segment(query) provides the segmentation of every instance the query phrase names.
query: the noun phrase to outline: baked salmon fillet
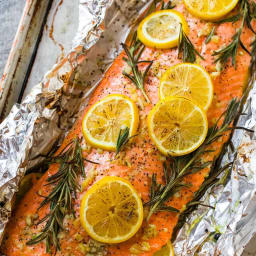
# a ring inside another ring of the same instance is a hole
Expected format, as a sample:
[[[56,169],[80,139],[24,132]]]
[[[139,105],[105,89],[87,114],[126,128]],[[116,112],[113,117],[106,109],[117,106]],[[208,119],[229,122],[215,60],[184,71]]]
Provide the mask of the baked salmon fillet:
[[[122,71],[128,67],[123,58],[126,52],[123,52],[117,57],[92,95],[88,105],[81,116],[67,136],[57,153],[64,149],[75,137],[82,137],[82,121],[89,108],[94,104],[109,94],[121,94],[130,97],[137,105],[139,109],[140,123],[137,135],[122,151],[116,158],[115,153],[90,147],[85,141],[86,147],[83,153],[85,158],[100,163],[96,165],[85,161],[85,171],[88,176],[93,168],[95,174],[85,191],[79,192],[74,204],[75,218],[72,214],[65,217],[64,224],[66,231],[59,234],[61,250],[56,251],[56,255],[70,256],[95,255],[109,255],[118,256],[139,255],[147,256],[152,255],[168,242],[172,236],[173,230],[177,223],[179,214],[170,212],[160,212],[153,214],[148,223],[145,220],[137,234],[127,241],[116,245],[100,245],[92,240],[81,225],[79,217],[79,211],[82,198],[90,186],[105,176],[115,176],[122,177],[130,181],[140,196],[143,202],[148,202],[152,175],[157,173],[157,181],[161,184],[163,175],[163,162],[167,159],[158,150],[150,138],[148,131],[146,119],[150,110],[159,100],[159,84],[161,76],[168,68],[183,61],[178,58],[178,47],[166,50],[146,48],[142,54],[141,59],[154,61],[153,65],[148,74],[145,84],[145,91],[152,103],[146,102],[140,90],[136,89],[135,85],[123,75]],[[209,127],[217,120],[226,109],[230,101],[234,98],[241,98],[247,81],[251,57],[239,46],[236,62],[236,69],[229,61],[221,71],[215,62],[216,58],[212,56],[213,52],[230,43],[234,34],[240,26],[240,22],[217,24],[213,24],[216,28],[214,38],[206,45],[205,40],[212,25],[193,16],[187,11],[183,3],[179,2],[175,9],[183,14],[188,23],[190,30],[189,37],[195,47],[205,59],[198,58],[197,63],[203,66],[212,77],[214,88],[213,102],[207,112]],[[51,186],[46,186],[48,177],[57,172],[59,164],[52,164],[44,175],[33,186],[16,207],[6,229],[6,233],[1,246],[1,252],[7,256],[28,256],[32,255],[41,256],[51,255],[46,250],[45,241],[32,245],[25,244],[43,229],[44,223],[37,225],[35,219],[41,219],[49,213],[49,204],[37,211],[43,196],[47,196],[51,191]],[[199,189],[210,169],[210,167],[186,177],[186,182],[192,185],[188,188],[183,188],[173,197],[169,199],[168,204],[182,211],[185,206],[193,197],[193,193]],[[227,140],[230,134],[226,134],[211,146],[214,152],[209,152],[205,158],[210,161],[219,155],[223,145]],[[242,41],[249,50],[255,35],[245,26],[242,35]],[[83,183],[84,179],[81,175],[79,179],[79,185]],[[83,250],[86,244],[90,244],[88,251]],[[152,227],[150,233],[148,227]]]

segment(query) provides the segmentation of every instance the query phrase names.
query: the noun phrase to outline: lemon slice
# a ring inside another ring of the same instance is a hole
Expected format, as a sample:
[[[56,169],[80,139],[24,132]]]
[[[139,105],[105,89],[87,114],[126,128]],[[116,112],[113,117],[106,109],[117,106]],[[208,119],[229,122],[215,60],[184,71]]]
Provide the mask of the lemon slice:
[[[237,4],[239,0],[189,0],[184,0],[184,3],[186,7],[193,15],[206,20],[216,20],[224,16],[228,13],[233,9],[234,9]]]
[[[203,142],[207,134],[208,126],[207,118],[205,112],[198,106],[190,100],[180,97],[168,97],[156,104],[150,112],[148,118],[149,133],[152,139],[160,151],[161,152],[166,155],[178,156],[187,154],[198,148]]]
[[[169,240],[165,246],[164,246],[158,251],[153,254],[153,256],[174,256],[174,250],[172,245],[170,241]]]
[[[160,95],[161,100],[162,99],[168,96],[181,96],[192,100],[205,110],[207,110],[210,105],[212,101],[213,95],[213,84],[210,75],[206,72],[204,68],[196,64],[185,63],[179,64],[172,67],[164,73],[161,79],[159,91]]]
[[[112,94],[104,98],[100,101],[93,105],[88,111],[85,116],[83,120],[82,125],[83,134],[87,142],[96,147],[108,150],[115,150],[118,137],[120,129],[127,127],[129,128],[129,135],[131,136],[135,135],[139,122],[139,116],[138,109],[133,101],[127,97],[123,95],[116,94]]]
[[[137,232],[141,225],[143,220],[143,206],[141,200],[136,191],[130,183],[124,179],[118,177],[106,176],[96,183],[87,191],[82,200],[80,211],[80,217],[82,225],[90,236],[94,239],[101,242],[110,244],[115,243],[119,243],[127,240],[133,236]]]
[[[171,10],[162,10],[153,13],[145,18],[139,25],[138,30],[138,37],[140,41],[144,44],[149,47],[158,48],[171,48],[177,46],[178,44],[180,29],[180,24],[182,24],[183,30],[187,34],[189,30],[188,25],[183,15],[177,11]]]

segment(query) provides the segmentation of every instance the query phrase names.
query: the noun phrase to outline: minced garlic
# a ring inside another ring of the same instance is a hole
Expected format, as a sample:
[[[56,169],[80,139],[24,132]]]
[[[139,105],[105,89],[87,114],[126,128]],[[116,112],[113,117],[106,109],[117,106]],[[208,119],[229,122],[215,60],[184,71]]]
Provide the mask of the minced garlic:
[[[79,242],[81,242],[83,240],[83,236],[81,234],[77,233],[74,235],[74,239]]]
[[[214,79],[215,79],[219,76],[220,76],[221,73],[219,72],[213,72],[209,75]]]
[[[219,36],[215,35],[213,35],[211,39],[211,41],[217,44],[217,42],[218,44],[220,40]]]
[[[142,238],[143,240],[147,240],[153,238],[157,236],[157,232],[156,227],[154,224],[148,224],[144,230]]]
[[[79,228],[81,224],[80,225],[80,220],[81,219],[77,218],[73,221],[73,224],[75,228]]]
[[[78,247],[79,251],[85,255],[88,255],[86,254],[87,252],[87,246],[85,244],[81,243],[79,243]]]
[[[221,62],[219,60],[216,64],[216,70],[217,72],[221,72],[223,68],[223,66]]]
[[[32,217],[31,215],[27,215],[26,218],[25,222],[26,220],[26,225],[28,226],[32,226],[33,222]]]
[[[155,63],[153,64],[151,69],[153,74],[153,75],[158,77],[159,73],[160,62],[159,61],[155,61],[157,62],[153,62]]]
[[[138,244],[134,244],[130,247],[129,251],[131,251],[129,252],[136,255],[141,253],[142,251],[139,249],[139,245]]]
[[[104,153],[103,149],[97,148],[97,153],[99,154],[103,154]]]
[[[150,244],[147,242],[144,241],[140,243],[136,243],[131,246],[129,250],[130,252],[131,253],[137,255],[137,254],[141,254],[141,253],[150,251]]]
[[[141,250],[145,252],[151,251],[150,250],[150,244],[147,242],[142,242],[141,245]]]
[[[206,23],[198,32],[198,37],[204,36],[208,36],[211,32],[213,25],[212,23]]]
[[[137,98],[137,102],[141,110],[144,110],[145,105],[144,96],[143,98],[139,97]]]
[[[81,249],[85,251],[86,252],[84,252],[86,256],[103,256],[107,255],[106,245],[96,241],[92,239],[90,239],[87,244],[81,244]]]
[[[83,192],[94,180],[97,175],[97,171],[96,171],[95,167],[94,167],[90,169],[86,178],[83,182],[81,188]]]
[[[59,232],[58,235],[58,239],[64,239],[66,235],[65,232]]]
[[[126,74],[131,74],[132,72],[132,68],[127,64],[126,64],[123,70],[123,72],[128,73]]]
[[[90,145],[86,142],[84,138],[83,137],[81,144],[81,146],[82,150],[88,153],[90,153],[92,149],[91,145]]]
[[[173,197],[178,198],[182,195],[181,194],[179,191],[175,193]]]

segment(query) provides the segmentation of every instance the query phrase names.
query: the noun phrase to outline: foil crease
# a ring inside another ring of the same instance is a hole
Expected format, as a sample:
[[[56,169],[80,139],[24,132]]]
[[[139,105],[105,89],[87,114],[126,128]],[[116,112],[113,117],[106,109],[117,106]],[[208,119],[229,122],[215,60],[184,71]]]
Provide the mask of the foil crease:
[[[139,1],[133,0],[81,0],[79,8],[79,26],[77,34],[73,41],[73,49],[61,62],[56,64],[44,77],[43,81],[34,87],[32,91],[21,104],[14,105],[10,113],[7,117],[0,125],[0,241],[3,237],[4,231],[12,210],[15,199],[15,194],[18,190],[20,181],[28,169],[34,167],[43,160],[42,155],[46,155],[56,144],[60,144],[66,133],[72,126],[77,118],[79,113],[86,103],[91,93],[103,76],[109,66],[122,49],[120,43],[124,42],[131,26],[138,16],[150,2],[146,0]]]
[[[256,83],[252,82],[252,88],[250,92],[241,117],[237,125],[253,130],[252,132],[237,130],[232,137],[232,142],[237,151],[228,150],[222,161],[223,167],[226,163],[233,162],[230,178],[225,186],[221,183],[217,184],[209,189],[203,199],[204,203],[214,207],[214,209],[201,206],[190,215],[182,229],[180,230],[174,243],[175,255],[184,256],[196,255],[201,256],[237,256],[242,255],[245,247],[251,239],[256,234],[256,220],[255,216],[256,208],[256,138],[255,134],[256,128]]]

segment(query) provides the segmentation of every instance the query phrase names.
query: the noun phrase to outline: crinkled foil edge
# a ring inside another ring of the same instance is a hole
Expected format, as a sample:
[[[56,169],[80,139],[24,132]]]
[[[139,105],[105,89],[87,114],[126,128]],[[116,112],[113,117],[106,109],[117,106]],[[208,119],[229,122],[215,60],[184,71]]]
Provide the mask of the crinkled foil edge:
[[[243,114],[238,121],[237,126],[244,127],[254,131],[250,132],[239,130],[235,131],[231,140],[233,145],[236,150],[234,151],[230,148],[224,156],[222,162],[222,166],[228,163],[233,162],[230,178],[227,183],[219,182],[208,190],[202,201],[213,208],[201,206],[190,215],[182,229],[180,230],[174,243],[175,255],[184,256],[196,255],[201,256],[238,256],[242,254],[245,247],[255,234],[256,230],[256,220],[255,216],[256,208],[256,138],[255,134],[256,128],[256,85],[255,78],[253,75],[249,84],[251,88],[248,97],[243,109]],[[221,177],[219,181],[224,181]]]

